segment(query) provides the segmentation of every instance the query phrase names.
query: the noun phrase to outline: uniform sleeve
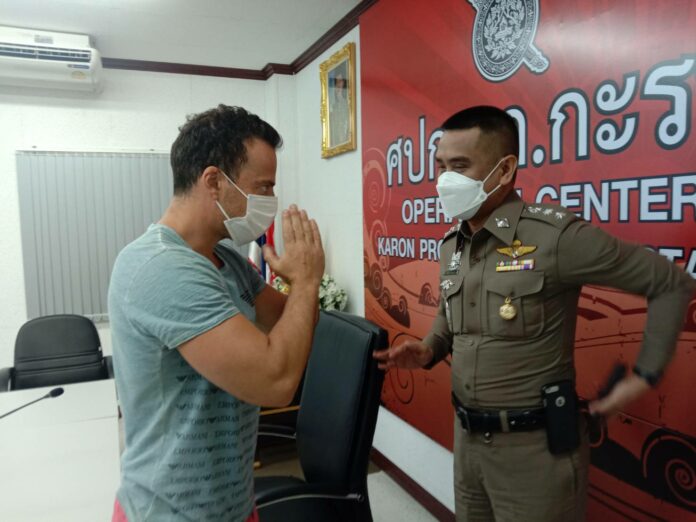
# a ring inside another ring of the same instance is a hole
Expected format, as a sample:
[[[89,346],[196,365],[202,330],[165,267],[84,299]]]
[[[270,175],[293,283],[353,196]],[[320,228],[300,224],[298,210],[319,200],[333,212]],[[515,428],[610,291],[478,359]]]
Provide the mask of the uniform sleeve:
[[[185,342],[211,329],[240,312],[231,298],[219,273],[211,263],[200,256],[187,256],[164,253],[153,258],[135,274],[128,289],[124,309],[131,324],[142,333],[157,339],[167,348],[176,348]]]
[[[636,366],[643,371],[659,375],[672,357],[690,299],[696,290],[696,281],[682,270],[664,257],[647,249],[641,245],[624,242],[583,221],[574,221],[560,234],[558,245],[558,276],[562,283],[580,286],[587,284],[606,286],[645,296],[648,302],[648,310],[643,339]]]
[[[434,356],[431,362],[423,368],[430,369],[446,357],[450,353],[453,339],[453,336],[449,328],[445,308],[445,299],[441,297],[438,311],[430,331],[423,341],[428,346],[433,350]]]

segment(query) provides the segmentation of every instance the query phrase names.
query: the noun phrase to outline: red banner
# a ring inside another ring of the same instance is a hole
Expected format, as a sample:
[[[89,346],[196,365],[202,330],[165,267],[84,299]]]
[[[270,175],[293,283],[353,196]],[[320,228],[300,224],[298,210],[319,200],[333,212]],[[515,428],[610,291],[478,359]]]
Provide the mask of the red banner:
[[[516,187],[527,202],[559,203],[587,220],[624,239],[639,242],[667,256],[696,277],[696,154],[692,95],[696,82],[696,3],[639,1],[440,0],[433,2],[381,0],[361,17],[361,54],[364,217],[364,253],[366,316],[389,330],[391,344],[425,336],[437,311],[439,242],[450,225],[437,202],[435,153],[441,121],[462,108],[484,104],[504,108],[518,121],[520,132],[520,167]],[[696,419],[689,401],[695,399],[696,302],[692,302],[675,358],[658,390],[635,402],[593,440],[589,520],[696,520]],[[576,337],[576,361],[579,395],[593,398],[616,361],[635,362],[646,315],[645,299],[601,288],[584,287],[581,298]],[[382,395],[386,407],[447,448],[453,447],[449,365],[441,364],[431,371],[390,371]]]

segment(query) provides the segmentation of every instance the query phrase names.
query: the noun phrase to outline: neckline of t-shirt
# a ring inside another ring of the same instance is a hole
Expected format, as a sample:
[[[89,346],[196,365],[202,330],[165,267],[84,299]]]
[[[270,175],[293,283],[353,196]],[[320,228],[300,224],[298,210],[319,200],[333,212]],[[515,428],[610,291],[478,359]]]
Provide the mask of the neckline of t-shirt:
[[[179,244],[188,248],[195,252],[187,242],[172,228],[168,226],[161,223],[154,223],[150,225],[149,230],[156,230],[165,234],[171,239],[175,240]]]
[[[179,245],[188,249],[194,254],[199,256],[212,264],[215,269],[220,270],[226,269],[229,263],[219,254],[220,247],[219,242],[214,248],[214,252],[223,264],[219,268],[209,259],[193,249],[174,229],[161,223],[152,223],[149,228],[151,230],[157,230],[167,235],[171,239],[175,240]]]

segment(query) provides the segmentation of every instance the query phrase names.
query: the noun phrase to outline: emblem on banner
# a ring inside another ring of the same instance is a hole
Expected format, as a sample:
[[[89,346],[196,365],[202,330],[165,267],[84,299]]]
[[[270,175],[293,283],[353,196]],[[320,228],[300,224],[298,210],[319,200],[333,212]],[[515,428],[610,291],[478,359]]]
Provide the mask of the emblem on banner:
[[[472,47],[476,65],[480,73],[489,81],[500,82],[511,76],[523,62],[533,73],[541,74],[549,67],[549,60],[533,45],[539,19],[539,9],[538,0],[468,0],[477,12],[472,37]]]

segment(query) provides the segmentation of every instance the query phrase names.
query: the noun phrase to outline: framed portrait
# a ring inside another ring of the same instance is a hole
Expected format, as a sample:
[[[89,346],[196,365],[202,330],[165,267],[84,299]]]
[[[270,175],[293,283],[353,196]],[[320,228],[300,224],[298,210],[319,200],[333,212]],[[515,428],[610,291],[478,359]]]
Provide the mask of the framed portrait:
[[[322,141],[322,157],[326,158],[356,149],[356,85],[355,62],[355,43],[348,43],[324,62],[320,64],[321,101]]]

